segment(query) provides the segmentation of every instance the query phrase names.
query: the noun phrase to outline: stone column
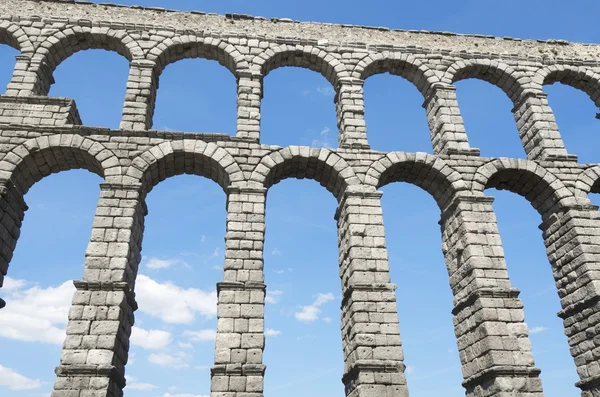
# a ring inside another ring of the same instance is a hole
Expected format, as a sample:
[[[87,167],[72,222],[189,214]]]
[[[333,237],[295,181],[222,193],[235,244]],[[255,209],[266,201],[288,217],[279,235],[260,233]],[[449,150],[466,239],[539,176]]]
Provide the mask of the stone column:
[[[5,92],[5,95],[14,96],[28,96],[34,94],[34,84],[36,80],[35,76],[29,70],[31,55],[20,54],[16,56],[16,62],[13,75],[9,83]]]
[[[25,212],[28,208],[23,198],[23,194],[9,181],[0,181],[0,288],[3,284],[4,276],[6,276],[10,262],[12,258],[20,232]],[[0,309],[5,306],[5,302],[0,298]]]
[[[265,228],[265,205],[266,189],[254,189],[230,187],[228,191],[227,208],[226,244],[224,280],[217,285],[218,293],[218,320],[215,350],[215,364],[211,371],[211,397],[262,397],[265,368],[263,364],[264,336],[264,317],[265,289],[263,267],[263,248]]]
[[[238,79],[237,85],[238,89],[237,104],[237,137],[257,143],[261,141],[260,140],[261,101],[263,97],[263,79],[261,75],[243,74]]]
[[[531,160],[572,160],[576,161],[576,156],[568,155],[558,129],[553,112],[548,103],[546,93],[542,91],[536,91],[528,90],[523,92],[517,100],[512,111],[514,115],[521,140],[524,148],[527,154],[527,158]]]
[[[364,80],[355,78],[341,78],[338,82],[336,89],[336,94],[334,101],[336,105],[337,119],[337,123],[339,131],[339,147],[344,148],[350,148],[369,149],[370,147],[367,140],[366,125],[364,117]]]
[[[448,84],[437,83],[432,85],[427,94],[423,106],[426,111],[434,153],[440,155],[455,154],[479,156],[479,149],[471,148],[465,131],[464,122],[459,107],[456,95],[456,87]]]
[[[59,365],[56,370],[57,377],[51,397],[93,396],[98,397],[122,397],[125,384],[125,366],[128,359],[129,339],[134,319],[133,313],[137,308],[133,291],[140,257],[144,218],[146,210],[139,186],[121,186],[102,184],[100,197],[92,229],[91,240],[86,252],[83,280],[74,282],[76,289],[69,315],[67,333]]]
[[[120,125],[120,129],[147,130],[152,127],[154,110],[158,85],[158,77],[155,70],[156,65],[154,61],[148,60],[133,60],[130,65],[130,70],[128,78],[122,119]]]
[[[336,217],[338,224],[338,240],[340,255],[340,271],[343,295],[341,311],[342,321],[342,339],[345,363],[343,380],[346,396],[357,397],[385,396],[390,397],[408,397],[408,392],[404,372],[403,353],[400,336],[395,293],[396,285],[390,282],[388,257],[387,253],[380,200],[382,193],[377,191],[365,192],[347,191],[340,202]]]
[[[576,386],[581,388],[583,397],[600,397],[600,249],[598,244],[600,236],[600,213],[597,206],[589,204],[587,205],[575,205],[563,209],[558,213],[545,216],[545,222],[539,227],[542,231],[548,255],[554,274],[562,309],[557,315],[563,319],[565,330],[580,379]]]
[[[528,335],[528,327],[524,320],[523,304],[519,297],[519,291],[512,286],[509,279],[495,215],[492,207],[493,197],[463,197],[456,197],[442,215],[441,224],[443,241],[442,246],[454,296],[454,323],[467,397],[543,397],[540,370],[535,367]]]

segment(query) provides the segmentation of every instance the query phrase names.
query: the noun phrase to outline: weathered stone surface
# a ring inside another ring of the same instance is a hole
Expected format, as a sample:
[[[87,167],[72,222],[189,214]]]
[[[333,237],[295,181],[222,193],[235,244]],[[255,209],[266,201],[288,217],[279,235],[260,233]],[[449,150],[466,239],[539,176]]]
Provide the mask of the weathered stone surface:
[[[223,279],[218,285],[218,319],[211,397],[259,397],[263,395],[264,306],[265,296],[263,261],[266,193],[271,186],[286,178],[313,178],[336,197],[342,291],[341,323],[345,365],[343,381],[347,397],[408,397],[394,289],[391,281],[378,187],[395,182],[410,182],[429,192],[439,205],[444,256],[454,297],[454,322],[467,396],[472,397],[540,397],[544,395],[531,350],[520,294],[510,283],[491,199],[483,194],[486,188],[506,189],[526,197],[541,215],[543,234],[561,302],[565,329],[580,378],[582,396],[600,396],[600,247],[600,214],[586,195],[600,191],[600,164],[581,164],[566,151],[542,86],[559,81],[582,90],[600,105],[600,46],[551,40],[537,41],[341,25],[293,22],[238,15],[221,16],[66,1],[0,1],[0,42],[20,50],[11,82],[0,100],[0,285],[7,272],[27,206],[22,197],[33,184],[49,174],[75,168],[84,168],[104,178],[87,251],[83,280],[77,281],[53,397],[87,396],[122,397],[135,301],[134,291],[143,235],[146,193],[167,177],[186,173],[207,177],[220,185],[227,194],[226,248]],[[237,132],[230,134],[159,132],[151,129],[159,77],[166,65],[191,56],[216,60],[238,78]],[[296,65],[321,73],[333,86],[339,130],[339,148],[274,147],[259,139],[264,76],[274,69]],[[72,99],[47,97],[55,67],[74,52],[91,47],[116,51],[131,62],[120,130],[85,126]],[[363,92],[364,79],[385,71],[410,80],[422,94],[434,154],[369,151]],[[513,114],[528,160],[480,158],[478,149],[470,147],[453,84],[465,78],[481,78],[501,88],[514,103]]]

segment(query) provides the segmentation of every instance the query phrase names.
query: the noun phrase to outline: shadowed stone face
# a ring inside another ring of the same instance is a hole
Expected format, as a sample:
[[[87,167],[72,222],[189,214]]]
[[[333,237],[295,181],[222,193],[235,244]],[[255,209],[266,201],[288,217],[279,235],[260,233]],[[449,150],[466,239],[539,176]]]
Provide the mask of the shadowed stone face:
[[[391,282],[378,187],[395,182],[410,182],[429,192],[438,203],[444,254],[454,298],[454,322],[467,396],[474,397],[542,397],[543,390],[531,351],[519,293],[510,283],[491,199],[483,194],[486,188],[506,189],[526,197],[541,215],[543,234],[561,300],[565,329],[581,380],[578,384],[584,397],[600,396],[600,366],[596,356],[600,341],[600,263],[594,237],[600,235],[600,213],[586,195],[600,191],[600,165],[579,165],[576,157],[567,153],[542,86],[557,81],[578,88],[600,105],[600,46],[555,41],[526,41],[442,32],[422,32],[273,20],[242,15],[220,16],[149,9],[55,1],[14,0],[0,3],[0,41],[20,50],[12,80],[0,101],[0,282],[6,274],[27,208],[22,196],[41,178],[66,169],[84,168],[104,178],[86,256],[83,280],[77,281],[53,397],[122,397],[125,383],[124,373],[136,305],[134,291],[143,235],[146,194],[164,178],[184,173],[204,176],[218,183],[227,194],[226,252],[223,279],[218,285],[218,321],[211,389],[211,397],[258,397],[263,395],[264,303],[263,251],[266,191],[285,178],[311,178],[325,186],[338,200],[337,220],[343,300],[341,311],[345,372],[343,380],[347,397],[408,397],[394,286]],[[187,58],[205,58],[219,61],[238,79],[237,130],[235,136],[151,131],[159,75],[168,64]],[[321,73],[334,87],[340,146],[335,149],[272,146],[260,141],[262,81],[270,71],[283,66],[298,66]],[[54,68],[76,51],[97,47],[119,53],[131,62],[120,130],[110,130],[84,126],[73,99],[48,97]],[[369,76],[389,72],[411,81],[423,95],[434,154],[370,151],[364,115],[363,83]],[[513,113],[528,160],[479,157],[479,150],[470,146],[457,101],[454,82],[469,78],[483,79],[501,88],[514,103]]]

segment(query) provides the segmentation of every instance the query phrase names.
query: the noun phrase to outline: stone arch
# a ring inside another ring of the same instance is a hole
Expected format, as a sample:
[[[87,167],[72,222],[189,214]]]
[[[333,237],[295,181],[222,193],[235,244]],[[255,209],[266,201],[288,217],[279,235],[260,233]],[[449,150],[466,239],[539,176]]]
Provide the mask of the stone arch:
[[[175,175],[188,174],[203,176],[216,182],[225,190],[231,185],[241,181],[244,177],[240,167],[234,158],[224,149],[214,143],[188,139],[164,142],[150,148],[136,157],[128,168],[125,177],[125,182],[129,184],[141,183],[143,191],[148,192],[160,182]]]
[[[121,178],[121,168],[119,160],[112,151],[107,148],[101,143],[79,135],[64,134],[62,135],[42,136],[28,140],[13,149],[4,156],[0,162],[0,179],[9,180],[24,195],[34,183],[51,174],[72,169],[86,169],[104,178],[107,183],[119,182]]]
[[[537,71],[533,79],[534,83],[541,92],[543,85],[551,85],[557,82],[580,90],[586,93],[595,104],[596,106],[600,107],[600,75],[592,70],[581,66],[563,65],[551,65]]]
[[[284,44],[274,48],[268,48],[263,51],[253,59],[252,66],[253,71],[260,74],[264,79],[271,71],[280,67],[291,66],[306,68],[321,74],[331,83],[334,88],[337,87],[339,79],[350,76],[344,64],[338,59],[324,50],[317,47],[309,46],[293,46]]]
[[[600,193],[600,165],[596,165],[588,168],[579,175],[575,184],[574,194],[577,198],[588,199],[588,193]]]
[[[251,183],[260,187],[268,188],[284,179],[291,178],[302,179],[306,178],[316,180],[336,197],[339,201],[347,187],[360,184],[360,182],[351,166],[341,157],[331,150],[296,146],[291,146],[264,156],[251,174]]]
[[[365,184],[378,188],[394,182],[407,182],[418,186],[432,195],[441,210],[445,208],[455,196],[469,189],[460,174],[446,163],[443,159],[423,152],[415,153],[391,152],[373,163],[366,173]]]
[[[448,84],[453,84],[458,81],[473,78],[486,81],[498,87],[504,91],[514,104],[517,104],[520,97],[529,84],[531,79],[527,76],[504,63],[495,60],[481,59],[473,59],[471,60],[460,60],[449,66],[444,75],[442,81]]]
[[[482,194],[486,188],[495,188],[501,190],[507,190],[525,197],[544,219],[561,208],[574,203],[575,199],[572,192],[566,187],[562,181],[549,171],[535,162],[522,159],[499,158],[486,163],[479,167],[475,174],[472,186],[473,193]]]
[[[31,53],[34,51],[34,47],[24,30],[19,26],[8,21],[0,21],[0,43],[8,45],[20,51],[24,54]]]
[[[220,64],[228,69],[236,78],[239,77],[239,71],[248,68],[248,64],[244,57],[235,46],[223,40],[209,37],[205,38],[192,35],[186,36],[177,36],[167,38],[150,50],[147,57],[156,63],[156,73],[158,77],[168,65],[183,59],[200,58],[211,60],[215,60]]]
[[[425,98],[432,85],[439,82],[439,78],[435,74],[428,66],[418,59],[411,55],[398,53],[384,52],[385,53],[370,54],[361,59],[352,72],[352,77],[364,80],[371,76],[376,74],[387,73],[400,76],[413,83]]]
[[[51,76],[56,67],[70,56],[78,51],[90,49],[102,49],[116,52],[131,61],[135,59],[144,59],[144,54],[142,48],[127,32],[114,30],[107,27],[83,27],[77,26],[64,29],[57,32],[41,43],[34,53],[32,61],[32,70],[37,76],[38,80],[43,80],[37,82],[39,94],[47,95],[53,80]]]

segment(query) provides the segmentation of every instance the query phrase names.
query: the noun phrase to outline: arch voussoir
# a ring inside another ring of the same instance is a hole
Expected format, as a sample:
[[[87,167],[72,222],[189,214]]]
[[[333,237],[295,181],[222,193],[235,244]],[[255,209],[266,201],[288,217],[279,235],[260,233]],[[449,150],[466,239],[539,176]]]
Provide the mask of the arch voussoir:
[[[291,146],[269,154],[263,157],[252,172],[250,179],[256,186],[268,188],[284,179],[291,178],[302,179],[306,178],[315,180],[325,187],[340,201],[345,190],[350,186],[361,184],[359,180],[351,166],[341,157],[333,151],[323,148],[319,149],[296,146]]]
[[[32,185],[44,177],[57,172],[74,169],[86,169],[105,179],[113,180],[121,175],[121,168],[119,160],[113,152],[100,143],[81,136],[75,136],[65,139],[60,135],[49,136],[43,136],[30,139],[17,146],[4,156],[0,162],[1,177],[11,181],[22,193],[26,193]]]
[[[142,185],[143,190],[149,192],[156,184],[169,177],[182,174],[192,174],[202,176],[215,181],[225,190],[234,182],[238,182],[243,179],[243,173],[235,159],[224,149],[214,143],[185,139],[179,142],[163,142],[148,149],[133,159],[125,174],[129,181],[136,181]]]

